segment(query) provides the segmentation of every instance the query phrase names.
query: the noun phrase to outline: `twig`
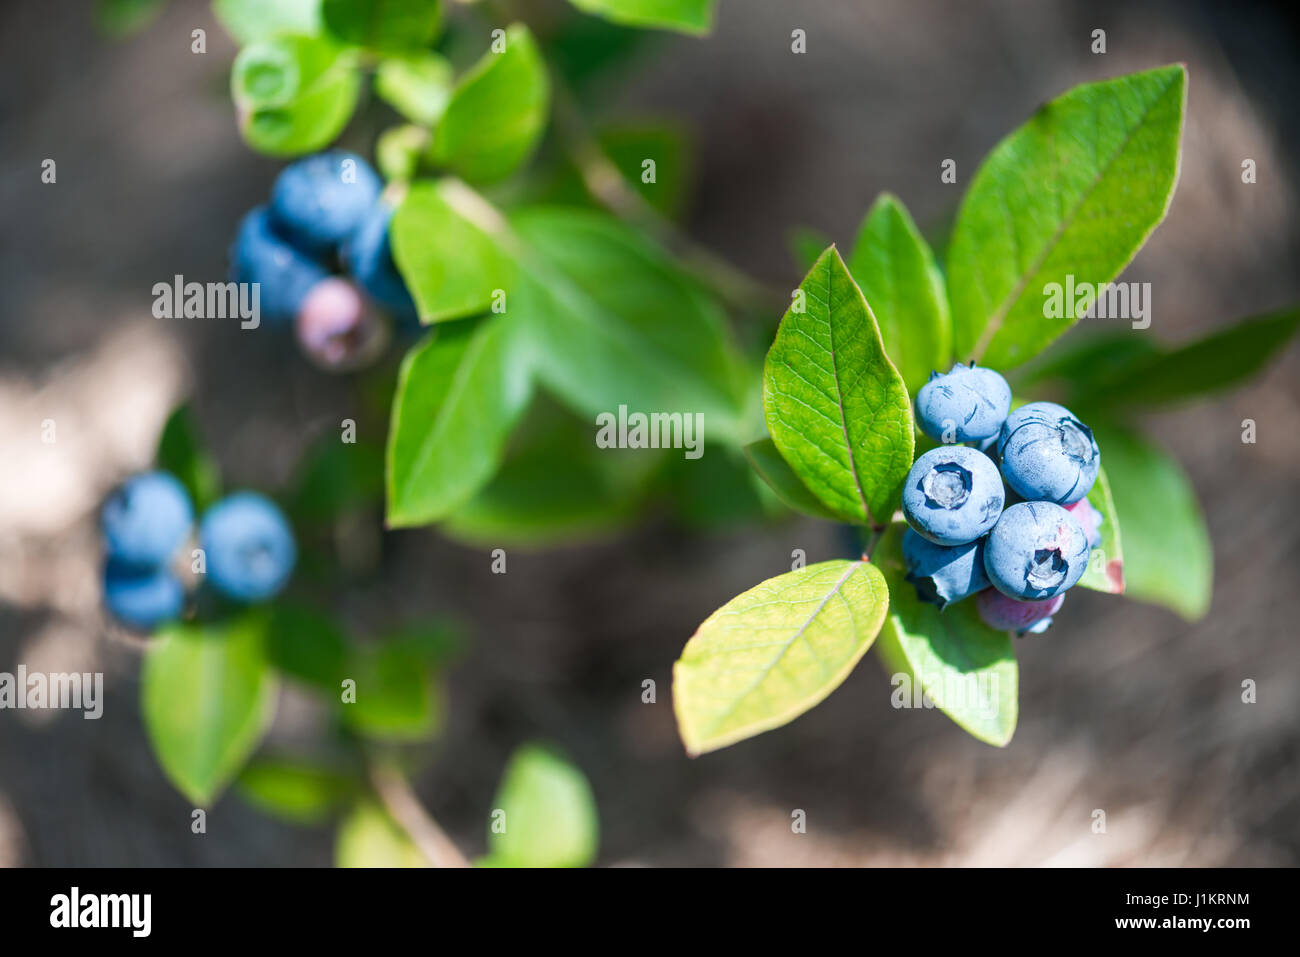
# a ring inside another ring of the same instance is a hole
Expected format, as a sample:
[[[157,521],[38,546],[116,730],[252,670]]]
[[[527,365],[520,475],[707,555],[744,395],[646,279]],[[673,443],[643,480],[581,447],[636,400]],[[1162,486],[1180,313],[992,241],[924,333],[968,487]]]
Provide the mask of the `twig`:
[[[370,778],[378,796],[393,819],[402,827],[431,865],[442,868],[466,868],[471,865],[434,819],[426,811],[404,776],[390,765],[372,762],[370,766]]]

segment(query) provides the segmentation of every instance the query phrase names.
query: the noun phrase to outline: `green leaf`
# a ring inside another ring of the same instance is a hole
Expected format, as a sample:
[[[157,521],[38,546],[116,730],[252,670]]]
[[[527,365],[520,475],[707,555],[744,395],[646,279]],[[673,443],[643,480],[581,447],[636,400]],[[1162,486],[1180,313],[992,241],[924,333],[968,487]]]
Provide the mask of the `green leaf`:
[[[333,701],[337,701],[341,691],[341,683],[346,674],[350,651],[350,644],[346,634],[336,623],[334,618],[310,608],[278,603],[273,607],[268,631],[267,654],[272,664],[287,677],[302,681],[321,690]]]
[[[474,206],[475,219],[468,218],[464,209],[453,207],[443,194],[461,195],[449,184],[414,183],[394,215],[391,228],[393,254],[400,271],[415,300],[423,323],[434,323],[484,312],[492,305],[495,290],[508,288],[515,272],[510,256],[493,236],[507,231],[506,222],[492,206],[482,202]]]
[[[592,441],[595,428],[550,403],[538,403],[516,432],[517,440],[500,471],[481,492],[449,517],[440,528],[449,536],[475,545],[532,548],[548,546],[611,532],[632,520],[660,456],[648,450],[601,449]]]
[[[1193,489],[1178,463],[1154,444],[1128,430],[1102,422],[1094,424],[1094,433],[1105,464],[1118,521],[1123,529],[1124,569],[1127,595],[1168,607],[1189,620],[1198,620],[1206,614],[1211,600],[1213,555],[1208,532]]]
[[[1100,467],[1096,482],[1087,497],[1088,501],[1103,517],[1100,528],[1101,544],[1091,551],[1088,566],[1078,583],[1080,586],[1112,594],[1122,594],[1125,590],[1124,559],[1119,518],[1115,507],[1105,467]]]
[[[886,353],[899,371],[911,395],[916,393],[934,370],[946,371],[951,350],[951,322],[943,280],[930,250],[901,201],[886,192],[877,199],[862,222],[854,249],[848,260],[848,268],[876,318]]]
[[[429,866],[428,862],[406,834],[381,807],[369,801],[359,803],[340,824],[336,835],[335,863],[338,868],[416,868]]]
[[[241,797],[259,809],[297,824],[316,824],[325,820],[340,802],[351,794],[354,786],[350,778],[335,771],[298,760],[282,758],[264,758],[251,761],[237,779],[236,788]]]
[[[914,446],[914,428],[909,396],[902,379],[885,353],[874,316],[836,249],[828,247],[800,285],[804,309],[801,313],[799,294],[784,316],[766,360],[764,372],[764,405],[769,432],[778,450],[808,488],[835,514],[857,523],[883,526],[891,517],[900,495],[902,482],[911,466]]]
[[[419,125],[430,127],[436,124],[441,117],[450,99],[453,75],[452,67],[446,59],[433,52],[423,52],[405,57],[386,58],[379,65],[374,81],[375,92],[406,118]]]
[[[488,482],[502,461],[509,433],[526,406],[530,393],[530,375],[513,341],[513,317],[503,315],[445,325],[410,352],[403,361],[394,402],[387,451],[387,521],[391,528],[439,521],[475,495]]]
[[[695,755],[717,749],[785,724],[817,705],[841,684],[875,639],[889,606],[889,594],[879,569],[867,562],[838,560],[819,563],[769,579],[730,601],[706,620],[687,643],[673,671],[673,696],[679,731],[688,753]]]
[[[1030,121],[1002,141],[984,161],[963,201],[948,252],[947,267],[957,356],[1002,370],[1030,358],[1077,321],[1070,307],[1060,319],[1045,316],[1045,287],[1073,275],[1075,282],[1102,283],[1113,281],[1165,215],[1177,177],[1186,88],[1185,68],[1177,64],[1101,82],[1081,85],[1041,108]]]
[[[165,627],[145,656],[142,675],[142,711],[147,734],[166,777],[189,799],[202,807],[212,804],[257,746],[268,726],[274,711],[276,679],[265,658],[266,614],[254,611],[223,622],[203,626],[181,623]]]
[[[820,518],[838,520],[839,516],[825,506],[803,483],[784,459],[770,438],[766,438],[745,446],[745,455],[755,471],[785,505],[798,512]]]
[[[320,15],[321,0],[213,0],[213,11],[219,22],[241,46],[282,33],[314,35],[321,30]]]
[[[395,218],[394,243],[397,262],[426,319],[443,317],[494,304],[494,290],[500,290],[505,315],[515,318],[538,377],[557,398],[589,420],[625,405],[633,412],[702,413],[706,442],[739,443],[744,424],[745,366],[730,342],[721,308],[669,256],[634,230],[601,212],[555,208],[519,209],[509,221],[461,182],[414,183]]]
[[[595,802],[589,785],[582,771],[551,750],[532,744],[517,749],[510,759],[494,802],[492,824],[489,828],[489,859],[484,864],[501,867],[585,867],[594,860],[598,845],[598,820]]]
[[[281,35],[247,44],[236,57],[232,70],[231,89],[244,139],[254,149],[273,156],[293,155],[315,151],[331,142],[340,133],[353,113],[362,81],[352,52],[321,38],[304,36]]]
[[[457,84],[436,131],[431,150],[433,161],[474,182],[492,182],[508,176],[530,156],[546,126],[550,96],[549,80],[542,57],[528,28],[516,23],[506,30],[505,49],[502,53],[489,52]]]
[[[716,0],[570,0],[575,7],[586,13],[602,17],[616,23],[628,26],[666,29],[694,35],[707,34],[712,30]]]
[[[436,0],[322,0],[321,15],[325,28],[341,42],[376,52],[385,53],[419,50],[431,44],[437,36],[442,18],[442,4]]]
[[[431,737],[441,723],[440,696],[436,694],[434,677],[423,654],[407,642],[383,642],[354,652],[346,669],[349,677],[356,681],[356,701],[343,704],[344,721],[352,728],[366,737],[392,741],[419,741]]]
[[[538,378],[573,409],[585,415],[616,414],[620,404],[631,412],[703,414],[706,455],[709,442],[740,443],[744,367],[731,346],[722,310],[668,255],[631,228],[602,213],[554,208],[519,210],[510,222],[522,245],[520,256],[523,302],[516,307],[528,317],[526,327],[536,355],[545,357],[537,366]]]
[[[1293,308],[1246,320],[1185,346],[1170,350],[1151,350],[1127,363],[1104,363],[1082,400],[1093,407],[1128,411],[1137,406],[1154,405],[1196,399],[1237,385],[1259,372],[1273,356],[1290,342],[1300,324],[1300,309]]]
[[[188,403],[174,409],[164,427],[156,455],[156,464],[159,469],[172,473],[185,487],[193,499],[196,511],[200,513],[220,497],[221,485],[219,466],[202,444]]]
[[[957,603],[941,612],[936,606],[918,600],[914,587],[904,580],[905,570],[901,554],[902,525],[894,524],[874,552],[888,584],[890,611],[876,648],[891,676],[907,675],[906,683],[895,676],[895,706],[915,707],[918,686],[932,702],[968,733],[980,740],[1000,747],[1012,740],[1018,717],[1018,670],[1011,634],[991,629],[980,620],[974,600]]]

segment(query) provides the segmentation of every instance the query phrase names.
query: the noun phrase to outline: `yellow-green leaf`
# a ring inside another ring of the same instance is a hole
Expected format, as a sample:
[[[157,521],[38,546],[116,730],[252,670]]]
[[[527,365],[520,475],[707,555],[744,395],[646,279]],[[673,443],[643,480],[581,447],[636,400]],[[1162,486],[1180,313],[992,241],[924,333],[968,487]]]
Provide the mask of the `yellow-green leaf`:
[[[369,802],[361,802],[340,824],[336,835],[335,866],[341,868],[415,868],[428,867],[429,863],[406,834],[380,806]]]
[[[510,867],[586,867],[595,858],[598,844],[598,820],[595,802],[589,785],[581,770],[548,748],[531,744],[519,748],[512,756],[495,799],[489,833],[490,854],[479,866]]]
[[[273,715],[277,682],[265,656],[267,615],[255,610],[224,622],[202,625],[176,623],[161,633],[146,655],[142,675],[142,710],[146,730],[155,753],[168,779],[190,800],[205,807],[213,802],[242,766],[261,739]]]
[[[881,571],[867,562],[838,560],[816,564],[772,578],[733,599],[707,619],[688,642],[674,668],[673,696],[679,731],[688,752],[694,755],[720,748],[784,724],[818,704],[841,683],[872,644],[886,615],[890,598]]]

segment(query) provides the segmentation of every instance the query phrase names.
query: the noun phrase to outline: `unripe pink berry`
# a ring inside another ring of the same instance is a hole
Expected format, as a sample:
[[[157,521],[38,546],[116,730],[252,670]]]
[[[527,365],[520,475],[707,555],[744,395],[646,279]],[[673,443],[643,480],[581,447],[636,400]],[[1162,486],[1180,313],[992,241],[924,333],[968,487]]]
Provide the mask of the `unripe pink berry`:
[[[369,364],[381,354],[388,338],[387,328],[384,322],[368,305],[360,290],[352,283],[339,277],[329,277],[318,282],[309,290],[300,307],[295,322],[295,332],[302,351],[317,365],[329,371],[346,371]]]

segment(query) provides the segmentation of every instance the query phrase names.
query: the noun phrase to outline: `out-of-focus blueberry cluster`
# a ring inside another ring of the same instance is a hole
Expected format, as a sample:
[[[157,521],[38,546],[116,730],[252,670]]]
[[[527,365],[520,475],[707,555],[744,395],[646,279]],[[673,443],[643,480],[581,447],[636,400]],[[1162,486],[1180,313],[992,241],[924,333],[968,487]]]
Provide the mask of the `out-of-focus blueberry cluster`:
[[[261,315],[272,326],[292,325],[301,348],[313,362],[328,370],[355,369],[379,357],[389,338],[389,328],[380,312],[389,315],[402,330],[418,329],[417,308],[393,260],[389,232],[393,210],[382,194],[381,179],[364,159],[347,151],[333,150],[309,156],[286,167],[275,180],[269,204],[256,207],[243,218],[230,252],[233,281],[258,284]]]
[[[209,507],[198,524],[196,560],[189,562],[184,552],[194,533],[195,512],[189,495],[179,480],[165,471],[154,471],[137,474],[123,483],[101,507],[101,528],[105,545],[104,600],[109,613],[125,626],[146,632],[183,615],[187,599],[187,584],[202,582],[226,599],[241,603],[263,602],[279,593],[287,583],[296,564],[297,550],[291,527],[278,507],[264,496],[251,492],[237,492]]]
[[[1033,402],[1011,411],[1011,390],[1001,374],[972,364],[955,366],[946,374],[935,372],[916,396],[916,419],[923,433],[945,444],[918,456],[903,485],[902,507],[909,526],[902,541],[907,577],[922,600],[944,607],[974,595],[981,619],[991,627],[1021,634],[1044,632],[1062,603],[1065,592],[1079,581],[1087,566],[1091,549],[1099,546],[1102,515],[1085,499],[1097,478],[1100,454],[1092,432],[1067,409],[1051,402]]]

